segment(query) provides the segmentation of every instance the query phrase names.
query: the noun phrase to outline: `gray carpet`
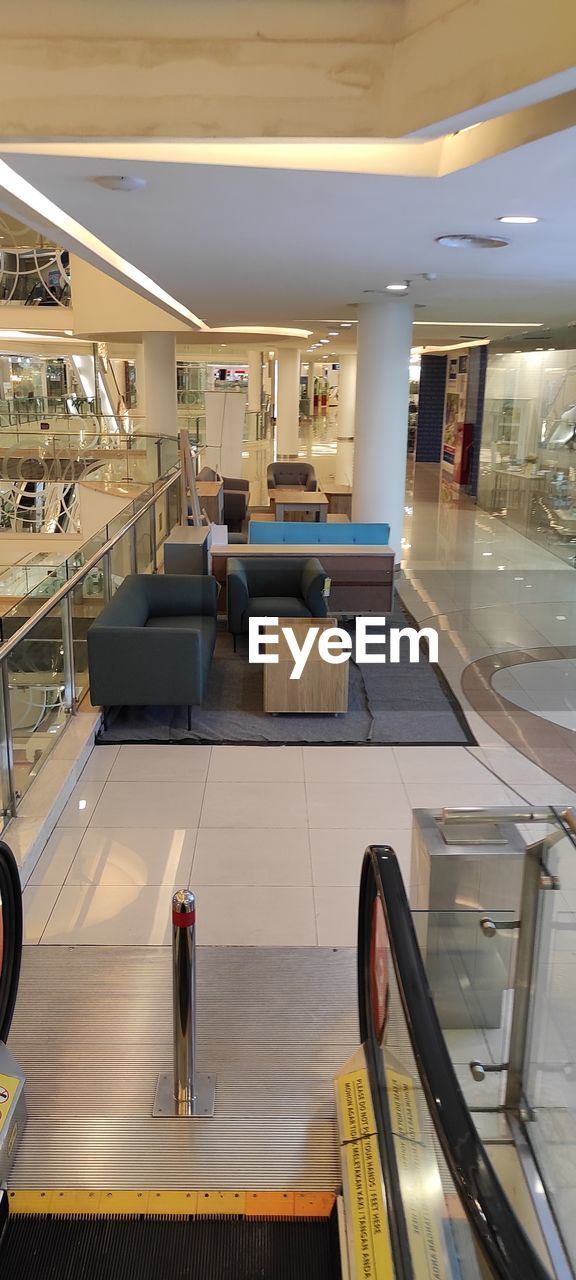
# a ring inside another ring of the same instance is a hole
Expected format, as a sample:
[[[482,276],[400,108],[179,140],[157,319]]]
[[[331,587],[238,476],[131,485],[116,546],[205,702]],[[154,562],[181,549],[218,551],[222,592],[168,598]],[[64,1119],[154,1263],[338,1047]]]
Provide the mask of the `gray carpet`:
[[[103,744],[180,742],[218,744],[323,744],[456,745],[476,743],[458,703],[436,666],[430,664],[424,656],[418,664],[412,664],[406,659],[397,665],[349,664],[349,711],[339,716],[294,714],[273,716],[262,710],[263,667],[248,663],[248,638],[239,638],[237,655],[233,653],[232,639],[224,629],[219,634],[204,706],[193,708],[191,732],[187,727],[187,708],[168,707],[120,708],[109,713],[107,727],[96,740]],[[405,626],[409,620],[399,609],[387,620],[390,626]]]

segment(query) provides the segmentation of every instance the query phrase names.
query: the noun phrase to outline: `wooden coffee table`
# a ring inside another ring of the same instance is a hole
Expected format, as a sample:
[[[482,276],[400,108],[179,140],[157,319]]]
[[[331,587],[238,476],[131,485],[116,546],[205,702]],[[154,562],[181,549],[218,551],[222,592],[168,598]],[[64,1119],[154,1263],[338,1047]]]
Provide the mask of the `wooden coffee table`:
[[[278,646],[271,648],[269,652],[278,652],[279,663],[264,664],[264,711],[270,713],[339,714],[348,710],[348,686],[349,662],[330,664],[321,659],[318,652],[318,636],[299,681],[289,679],[294,665],[294,659],[280,627],[289,625],[294,631],[298,643],[301,647],[309,627],[314,626],[322,630],[327,630],[338,625],[335,618],[279,618],[278,625],[280,632]]]
[[[286,511],[302,513],[307,510],[313,512],[317,521],[326,521],[329,502],[325,494],[319,490],[309,491],[299,488],[279,487],[270,491],[270,498],[275,510],[275,519],[279,521],[284,520]]]

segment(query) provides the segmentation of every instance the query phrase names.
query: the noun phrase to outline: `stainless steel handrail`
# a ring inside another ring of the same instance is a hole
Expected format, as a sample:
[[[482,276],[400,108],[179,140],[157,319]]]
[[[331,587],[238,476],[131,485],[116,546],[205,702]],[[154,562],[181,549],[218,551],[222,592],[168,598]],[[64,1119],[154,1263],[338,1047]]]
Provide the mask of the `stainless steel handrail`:
[[[122,527],[116,534],[105,543],[51,596],[31,616],[10,639],[0,645],[0,665],[9,656],[20,642],[27,637],[37,624],[41,621],[72,593],[85,577],[137,522],[180,477],[180,466],[175,466],[166,480]]]

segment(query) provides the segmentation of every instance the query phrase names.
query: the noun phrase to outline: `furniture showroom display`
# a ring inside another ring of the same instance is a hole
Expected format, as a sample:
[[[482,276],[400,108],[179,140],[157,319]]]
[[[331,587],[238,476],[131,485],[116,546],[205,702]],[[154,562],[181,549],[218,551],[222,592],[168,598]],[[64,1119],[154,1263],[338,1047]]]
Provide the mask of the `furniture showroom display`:
[[[212,576],[166,575],[129,575],[89,629],[87,635],[91,701],[103,707],[164,705],[189,707],[202,703],[216,641],[218,585]]]
[[[349,662],[329,664],[319,656],[317,636],[300,678],[296,680],[290,679],[294,664],[294,656],[287,643],[284,633],[280,630],[278,647],[274,651],[278,653],[278,663],[263,665],[263,701],[264,711],[272,714],[291,713],[339,714],[348,711],[348,692]],[[299,646],[303,646],[311,621],[300,617],[288,617],[283,619],[283,625],[292,627]],[[336,618],[314,618],[313,623],[320,631],[329,630],[336,625]]]
[[[329,502],[328,510],[330,514],[345,515],[351,519],[352,513],[352,486],[333,483],[323,483],[322,488]]]
[[[327,610],[324,592],[326,575],[320,561],[313,557],[305,557],[301,555],[284,560],[274,557],[240,558],[236,555],[227,560],[227,602],[228,627],[236,643],[236,636],[248,633],[249,617],[326,617]]]
[[[330,601],[330,612],[348,616],[371,613],[382,615],[392,612],[394,589],[394,553],[391,548],[372,545],[339,545],[335,543],[321,547],[311,541],[304,545],[276,545],[272,542],[262,545],[248,545],[242,548],[242,562],[246,564],[262,558],[271,565],[271,576],[281,574],[282,564],[294,559],[317,557],[323,567],[323,575],[331,580]],[[226,569],[229,557],[238,557],[238,547],[230,544],[211,547],[212,572],[223,588],[226,583]],[[323,527],[335,532],[350,526],[294,525],[295,528],[317,529]],[[218,601],[222,612],[225,608],[225,597],[221,595]],[[272,529],[271,525],[261,527]]]
[[[287,512],[297,513],[306,520],[306,514],[310,513],[316,521],[326,521],[328,509],[328,498],[319,490],[311,491],[294,487],[278,487],[269,491],[276,521],[284,521]]]
[[[210,526],[199,526],[175,525],[163,545],[164,559],[164,573],[169,574],[190,574],[194,575],[207,574],[209,570],[209,550],[211,538],[211,531]]]
[[[269,490],[279,487],[302,488],[310,492],[317,490],[317,482],[314,467],[308,463],[297,461],[287,462],[277,462],[269,464],[267,468],[267,485]]]
[[[244,532],[248,509],[250,482],[242,478],[222,477],[211,467],[205,466],[200,471],[197,478],[197,487],[209,484],[218,484],[222,486],[221,522],[227,525],[230,533],[240,533]]]

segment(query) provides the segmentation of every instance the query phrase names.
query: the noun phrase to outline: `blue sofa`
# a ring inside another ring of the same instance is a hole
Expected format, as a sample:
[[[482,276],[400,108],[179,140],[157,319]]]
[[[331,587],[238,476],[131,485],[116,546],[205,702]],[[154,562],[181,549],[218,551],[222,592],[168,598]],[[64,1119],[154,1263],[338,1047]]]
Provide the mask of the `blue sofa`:
[[[388,523],[353,523],[339,524],[312,522],[280,521],[250,521],[248,543],[269,546],[278,544],[299,545],[316,545],[345,546],[354,544],[365,546],[388,546],[390,529]]]

